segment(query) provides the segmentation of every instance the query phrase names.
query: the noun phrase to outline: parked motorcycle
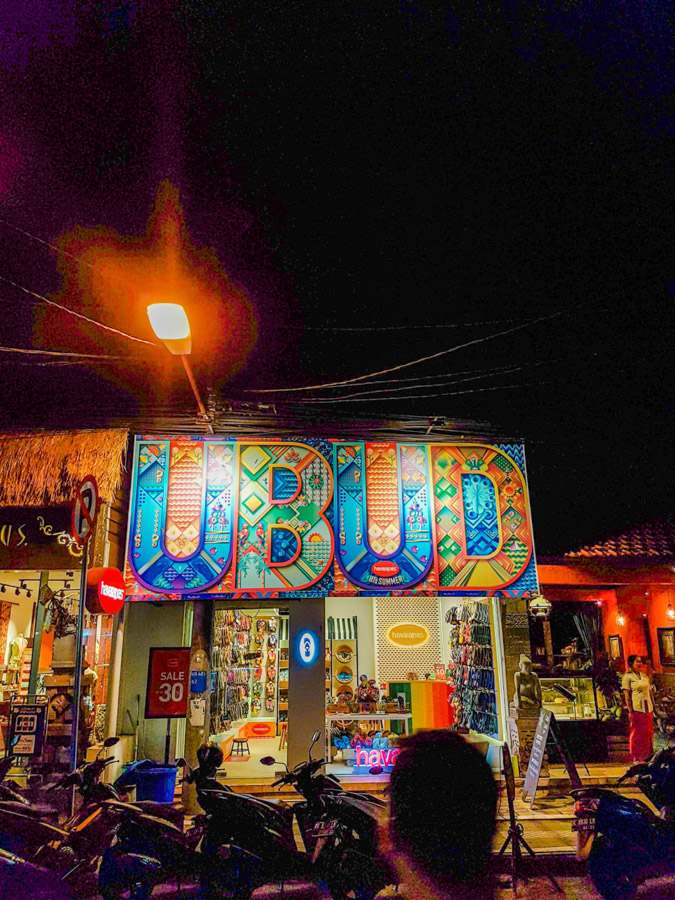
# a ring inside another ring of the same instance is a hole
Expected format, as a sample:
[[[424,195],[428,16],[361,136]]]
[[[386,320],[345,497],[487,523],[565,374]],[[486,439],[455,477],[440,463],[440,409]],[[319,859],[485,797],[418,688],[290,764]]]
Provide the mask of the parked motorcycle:
[[[45,798],[53,792],[64,792],[69,795],[74,787],[82,800],[79,809],[61,827],[53,823],[58,809],[41,802],[26,802],[26,794],[19,795],[22,801],[0,801],[0,848],[53,871],[72,883],[95,872],[101,855],[112,839],[119,823],[119,813],[109,804],[119,802],[118,794],[112,786],[101,782],[101,776],[114,757],[101,758],[104,751],[117,743],[119,739],[112,737],[106,740],[94,760],[81,766],[76,770],[55,780],[44,789]]]
[[[580,788],[571,792],[576,801],[574,829],[577,833],[577,858],[588,858],[590,876],[596,888],[605,900],[629,900],[635,895],[640,884],[648,879],[675,873],[675,746],[654,755],[648,762],[632,766],[617,782],[617,787],[634,776],[639,788],[659,811],[658,816],[643,801],[625,797],[615,791],[597,787]]]
[[[195,816],[189,828],[184,832],[184,808],[170,804],[158,804],[151,801],[136,801],[130,804],[114,803],[115,808],[121,815],[115,841],[104,852],[99,871],[99,891],[106,900],[115,900],[128,891],[130,897],[141,898],[149,896],[154,886],[170,879],[180,888],[181,882],[200,875],[203,858],[200,851],[207,826],[207,815]],[[217,783],[216,773],[223,760],[223,752],[214,744],[204,744],[198,751],[198,766],[192,769],[183,758],[176,761],[177,766],[188,771],[183,780],[195,784],[198,791],[231,792],[231,788]]]
[[[341,898],[353,893],[364,898],[371,897],[393,880],[387,866],[376,858],[377,820],[387,806],[373,797],[363,797],[343,791],[337,779],[322,773],[324,759],[312,759],[312,749],[322,734],[318,730],[313,736],[307,760],[286,771],[272,786],[292,785],[304,799],[291,806],[282,800],[267,800],[247,794],[215,794],[207,789],[198,792],[198,800],[210,817],[203,845],[205,865],[201,888],[210,896],[219,896],[218,891],[226,890],[240,900],[245,900],[257,886],[294,877],[325,879],[335,897]],[[296,820],[305,849],[297,848],[293,828]],[[273,757],[266,757],[260,762],[269,766],[277,764]]]

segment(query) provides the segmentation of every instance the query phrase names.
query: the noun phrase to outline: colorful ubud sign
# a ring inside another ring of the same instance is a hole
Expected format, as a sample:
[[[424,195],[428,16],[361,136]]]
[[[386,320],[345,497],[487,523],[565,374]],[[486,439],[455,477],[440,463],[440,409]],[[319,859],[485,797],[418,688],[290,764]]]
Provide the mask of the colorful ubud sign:
[[[138,437],[135,442],[127,552],[132,600],[148,600],[160,594],[174,596],[278,597],[371,594],[463,595],[468,591],[489,593],[500,589],[515,594],[538,589],[522,445],[450,444],[308,440],[302,441],[233,440],[217,436]]]
[[[150,648],[149,655],[145,719],[186,717],[189,691],[190,648]]]

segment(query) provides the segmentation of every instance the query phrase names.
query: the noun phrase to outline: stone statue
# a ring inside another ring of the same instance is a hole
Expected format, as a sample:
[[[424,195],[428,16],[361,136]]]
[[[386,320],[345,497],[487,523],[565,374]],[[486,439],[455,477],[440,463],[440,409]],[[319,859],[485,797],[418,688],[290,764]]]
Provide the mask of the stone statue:
[[[532,661],[524,654],[520,654],[519,669],[514,676],[515,691],[513,701],[514,707],[524,713],[537,713],[542,705],[542,694],[538,676],[532,670]]]

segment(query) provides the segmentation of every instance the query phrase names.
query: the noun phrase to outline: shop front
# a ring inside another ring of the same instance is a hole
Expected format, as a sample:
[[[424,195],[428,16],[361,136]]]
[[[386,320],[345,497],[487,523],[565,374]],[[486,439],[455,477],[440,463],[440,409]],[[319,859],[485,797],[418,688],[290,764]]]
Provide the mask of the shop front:
[[[98,477],[105,491],[97,529],[88,549],[90,565],[115,564],[124,541],[118,529],[123,519],[116,505],[116,491],[122,480],[122,462],[127,442],[126,432],[92,432],[7,436],[0,436],[0,462],[4,475],[0,490],[0,756],[13,751],[18,768],[13,775],[49,773],[70,767],[73,729],[76,629],[84,549],[72,536],[71,524],[72,482],[77,483],[83,470]],[[110,666],[115,616],[85,611],[83,622],[83,669],[79,757],[94,753],[108,734],[107,712],[111,690]],[[17,723],[28,710],[40,727],[25,737],[17,732]]]
[[[388,772],[395,763],[400,736],[424,728],[453,727],[462,731],[497,765],[496,746],[507,737],[507,686],[502,629],[504,597],[528,597],[538,590],[522,446],[440,442],[262,441],[213,437],[151,437],[135,440],[127,551],[127,606],[118,726],[143,740],[142,755],[160,755],[165,724],[142,721],[148,652],[154,645],[191,647],[191,685],[185,722],[169,723],[172,753],[188,755],[196,737],[221,743],[228,779],[270,776],[259,761],[268,754],[292,766],[305,757],[312,732],[322,730],[329,769],[346,778],[367,774],[375,764]]]

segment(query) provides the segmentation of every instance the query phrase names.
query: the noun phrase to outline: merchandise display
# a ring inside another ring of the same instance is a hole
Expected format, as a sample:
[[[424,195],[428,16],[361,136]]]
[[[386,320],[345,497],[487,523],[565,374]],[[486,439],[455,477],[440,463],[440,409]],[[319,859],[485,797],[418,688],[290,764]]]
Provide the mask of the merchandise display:
[[[234,722],[275,718],[277,709],[278,657],[276,650],[269,650],[268,644],[277,644],[277,624],[275,615],[256,616],[252,617],[239,610],[226,609],[215,611],[212,667],[214,674],[214,691],[211,704],[211,734],[230,730]]]
[[[460,726],[497,738],[499,734],[499,728],[489,607],[486,603],[475,601],[465,601],[449,608],[445,618],[450,628],[448,669],[455,688],[453,700],[456,723]]]

